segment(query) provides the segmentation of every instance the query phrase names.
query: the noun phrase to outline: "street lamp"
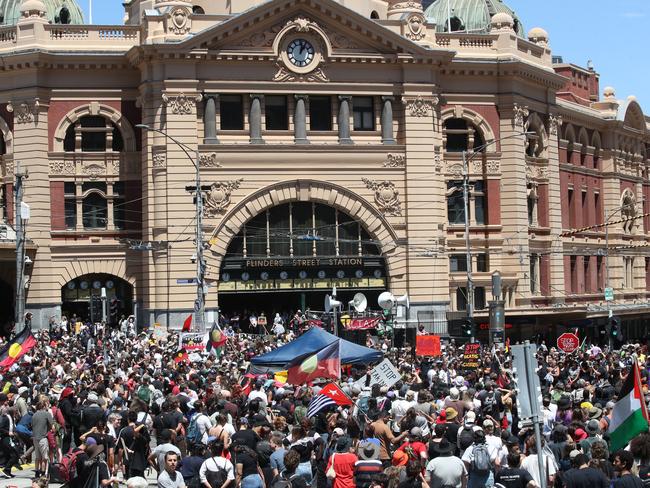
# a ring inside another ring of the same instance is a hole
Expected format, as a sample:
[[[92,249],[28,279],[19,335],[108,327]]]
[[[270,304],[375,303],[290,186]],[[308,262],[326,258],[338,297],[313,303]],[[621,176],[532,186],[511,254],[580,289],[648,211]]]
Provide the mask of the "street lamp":
[[[166,137],[176,144],[185,154],[195,167],[195,187],[194,189],[196,197],[195,201],[196,221],[195,237],[196,249],[196,265],[197,297],[195,303],[194,309],[196,313],[196,326],[199,332],[205,332],[205,289],[204,285],[205,265],[203,254],[204,249],[203,244],[202,228],[203,206],[203,199],[200,175],[199,154],[198,147],[195,151],[194,159],[188,151],[192,149],[162,130],[151,127],[145,124],[138,124],[134,127],[144,130],[156,132]]]
[[[498,142],[521,136],[525,136],[534,135],[535,133],[531,131],[525,131],[490,141],[474,149],[469,153],[465,150],[462,151],[463,172],[463,183],[462,187],[464,207],[464,224],[465,230],[464,235],[466,248],[467,292],[467,323],[471,323],[471,336],[470,341],[474,342],[475,338],[474,334],[475,328],[473,323],[474,301],[474,291],[472,273],[472,261],[470,237],[469,210],[469,163],[476,155],[480,154],[488,147]]]
[[[609,224],[612,217],[627,208],[636,206],[635,202],[623,205],[622,205],[615,209],[611,213],[605,208],[605,221],[604,225],[605,229],[605,268],[606,272],[605,281],[605,300],[607,305],[608,319],[607,318],[606,332],[609,350],[611,351],[613,347],[612,327],[613,317],[613,311],[612,313],[609,297],[613,298],[613,294],[610,290],[610,280],[609,257]]]

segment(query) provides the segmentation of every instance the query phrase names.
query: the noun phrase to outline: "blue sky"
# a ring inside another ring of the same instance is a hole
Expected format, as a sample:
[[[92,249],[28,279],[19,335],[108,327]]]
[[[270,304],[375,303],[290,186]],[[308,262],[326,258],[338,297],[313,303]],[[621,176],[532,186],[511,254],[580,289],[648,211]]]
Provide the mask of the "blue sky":
[[[601,75],[601,91],[606,86],[615,87],[617,98],[623,99],[632,94],[636,95],[646,113],[650,114],[650,67],[647,58],[646,26],[650,18],[650,0],[619,0],[615,2],[607,0],[506,0],[507,4],[518,14],[527,30],[533,27],[541,27],[548,31],[553,54],[562,55],[565,61],[586,67],[587,61],[591,59],[597,72]],[[93,0],[93,24],[121,24],[123,16],[122,0]],[[87,18],[89,0],[77,0]]]

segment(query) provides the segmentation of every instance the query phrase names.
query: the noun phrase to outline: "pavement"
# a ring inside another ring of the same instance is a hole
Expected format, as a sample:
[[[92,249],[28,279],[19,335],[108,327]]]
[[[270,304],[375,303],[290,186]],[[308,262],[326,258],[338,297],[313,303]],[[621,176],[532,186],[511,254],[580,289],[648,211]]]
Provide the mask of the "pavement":
[[[0,488],[31,488],[32,484],[32,480],[34,477],[34,464],[25,464],[22,471],[14,469],[12,472],[16,477],[12,479],[8,479],[0,478]],[[155,474],[150,473],[147,478],[149,482],[149,486],[157,486]],[[57,483],[50,483],[48,488],[62,488],[64,485]],[[120,488],[124,488],[125,484],[120,483]]]

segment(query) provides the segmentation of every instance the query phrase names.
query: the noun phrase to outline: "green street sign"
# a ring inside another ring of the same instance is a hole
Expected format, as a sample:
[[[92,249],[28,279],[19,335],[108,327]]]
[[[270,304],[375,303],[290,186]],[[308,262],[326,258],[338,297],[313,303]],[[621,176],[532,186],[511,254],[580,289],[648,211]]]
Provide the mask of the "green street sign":
[[[614,299],[614,293],[613,288],[609,287],[606,287],[604,291],[604,296],[606,301],[613,301]]]

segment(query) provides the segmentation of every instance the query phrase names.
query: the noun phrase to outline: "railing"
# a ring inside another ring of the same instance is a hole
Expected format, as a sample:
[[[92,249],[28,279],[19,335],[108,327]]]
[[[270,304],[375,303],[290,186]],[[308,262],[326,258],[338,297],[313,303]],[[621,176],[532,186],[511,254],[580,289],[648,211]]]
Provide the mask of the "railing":
[[[12,44],[16,42],[16,26],[9,26],[7,27],[0,27],[0,45],[10,43]]]
[[[125,44],[134,45],[139,43],[140,37],[140,26],[94,26],[48,25],[44,27],[49,34],[50,41],[76,41],[119,42],[120,45]],[[81,44],[80,47],[88,47]]]
[[[439,46],[458,50],[485,51],[489,51],[493,49],[498,36],[491,34],[478,34],[454,33],[452,34],[436,34],[436,41]]]

